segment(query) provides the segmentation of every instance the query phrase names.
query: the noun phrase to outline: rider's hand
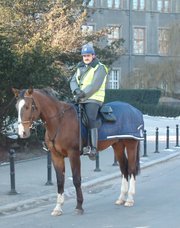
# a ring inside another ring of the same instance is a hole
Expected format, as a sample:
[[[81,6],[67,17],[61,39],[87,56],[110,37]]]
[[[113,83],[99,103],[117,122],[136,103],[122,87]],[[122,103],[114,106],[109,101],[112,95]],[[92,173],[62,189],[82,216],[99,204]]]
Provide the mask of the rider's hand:
[[[81,92],[84,92],[78,88],[72,93],[75,95],[75,96],[81,94]]]
[[[76,92],[76,95],[74,97],[75,102],[78,103],[81,99],[82,98],[86,97],[85,96],[85,95],[84,91],[80,90],[81,91],[77,94]]]

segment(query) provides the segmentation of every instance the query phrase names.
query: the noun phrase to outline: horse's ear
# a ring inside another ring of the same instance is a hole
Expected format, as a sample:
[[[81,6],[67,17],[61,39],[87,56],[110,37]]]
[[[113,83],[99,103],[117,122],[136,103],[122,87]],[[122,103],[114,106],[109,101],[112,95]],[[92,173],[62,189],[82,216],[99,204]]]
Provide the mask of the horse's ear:
[[[26,96],[28,96],[32,95],[33,91],[33,88],[31,86],[26,92]]]
[[[17,88],[12,88],[12,91],[17,99],[18,95],[19,97],[20,90],[16,89]]]

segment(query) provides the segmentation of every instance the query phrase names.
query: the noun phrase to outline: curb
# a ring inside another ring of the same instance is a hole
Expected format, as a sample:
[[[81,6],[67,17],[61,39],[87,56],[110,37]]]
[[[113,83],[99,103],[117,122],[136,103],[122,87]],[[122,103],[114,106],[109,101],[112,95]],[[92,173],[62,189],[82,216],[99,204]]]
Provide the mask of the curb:
[[[47,194],[41,197],[32,198],[30,199],[21,201],[17,203],[14,203],[8,204],[4,206],[0,206],[0,215],[4,215],[14,212],[19,212],[23,210],[27,210],[35,207],[34,206],[34,205],[38,206],[41,205],[49,203],[47,202],[52,202],[56,200],[56,193],[50,193],[52,194]],[[114,179],[121,176],[120,172],[119,171],[112,174],[107,175],[82,183],[82,189],[86,189],[93,186],[104,182],[109,180]],[[147,162],[141,164],[141,169],[144,169],[156,164],[162,163],[167,161],[180,155],[180,152],[177,152],[170,155],[168,155],[162,158]],[[74,187],[70,187],[66,189],[64,194],[66,199],[69,198],[74,197],[75,190]]]

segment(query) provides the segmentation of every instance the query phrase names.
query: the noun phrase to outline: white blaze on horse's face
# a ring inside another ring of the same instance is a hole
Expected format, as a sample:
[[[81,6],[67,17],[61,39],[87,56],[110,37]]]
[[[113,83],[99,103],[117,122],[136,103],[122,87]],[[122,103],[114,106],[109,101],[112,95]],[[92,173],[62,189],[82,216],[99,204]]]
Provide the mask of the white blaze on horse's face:
[[[22,121],[21,116],[22,111],[23,107],[25,104],[25,100],[23,99],[21,100],[20,100],[17,107],[18,109],[18,134],[20,137],[21,138],[28,138],[30,135],[30,130],[29,126],[25,128]]]

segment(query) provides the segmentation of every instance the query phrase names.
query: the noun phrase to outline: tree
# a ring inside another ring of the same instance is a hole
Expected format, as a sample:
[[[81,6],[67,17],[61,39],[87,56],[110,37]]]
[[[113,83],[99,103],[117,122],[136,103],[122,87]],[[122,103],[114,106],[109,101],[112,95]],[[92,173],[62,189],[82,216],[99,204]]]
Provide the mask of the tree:
[[[2,53],[5,53],[6,58],[1,54],[3,64],[1,73],[2,77],[3,93],[1,100],[1,112],[3,116],[2,120],[11,115],[9,111],[3,110],[3,107],[8,106],[10,101],[14,97],[11,92],[11,87],[24,88],[31,86],[40,88],[49,86],[57,90],[60,95],[60,100],[70,96],[68,78],[74,73],[76,63],[80,60],[80,49],[82,45],[87,42],[93,41],[96,49],[100,56],[106,56],[106,62],[112,63],[117,57],[121,51],[121,46],[122,42],[114,42],[111,46],[101,50],[98,46],[99,39],[107,34],[106,28],[96,32],[83,32],[81,26],[86,23],[88,13],[87,2],[83,5],[83,0],[58,0],[54,1],[50,0],[1,0],[0,13],[0,18],[1,44]],[[0,120],[0,128],[2,129],[4,122]],[[6,66],[7,62],[11,65]]]

